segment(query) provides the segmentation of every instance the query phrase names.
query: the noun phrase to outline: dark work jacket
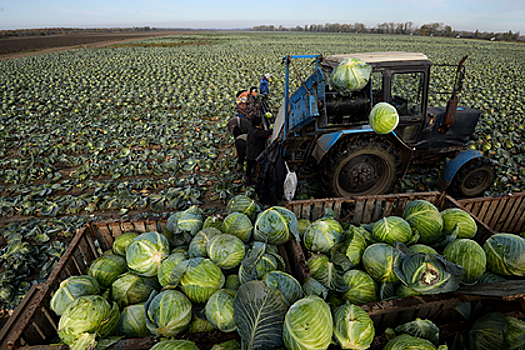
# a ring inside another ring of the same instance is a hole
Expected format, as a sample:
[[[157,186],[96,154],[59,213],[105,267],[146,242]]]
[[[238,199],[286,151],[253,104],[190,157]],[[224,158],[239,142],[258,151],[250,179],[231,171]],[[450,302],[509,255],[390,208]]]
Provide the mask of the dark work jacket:
[[[246,143],[246,160],[255,160],[264,150],[266,146],[266,142],[268,138],[272,133],[272,130],[265,130],[258,128],[253,127],[248,133]]]
[[[236,139],[239,135],[243,134],[247,134],[253,127],[252,123],[249,121],[245,119],[238,117],[234,117],[232,118],[231,118],[228,124],[228,129],[229,133],[233,135]]]
[[[260,104],[258,98],[252,94],[247,95],[246,106],[246,119],[251,120],[257,116],[260,116]]]
[[[260,170],[258,179],[255,186],[255,190],[259,197],[260,203],[268,205],[276,205],[283,199],[284,191],[284,183],[287,173],[286,166],[281,154],[281,142],[274,142],[263,153],[260,158],[262,158],[259,163]]]

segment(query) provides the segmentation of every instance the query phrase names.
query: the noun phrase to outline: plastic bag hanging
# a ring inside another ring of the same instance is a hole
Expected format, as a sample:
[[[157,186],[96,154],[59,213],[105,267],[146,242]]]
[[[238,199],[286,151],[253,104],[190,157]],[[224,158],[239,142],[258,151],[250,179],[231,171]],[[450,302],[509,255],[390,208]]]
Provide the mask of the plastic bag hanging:
[[[284,195],[286,200],[291,201],[294,197],[298,182],[297,176],[295,172],[294,171],[290,171],[287,163],[285,161],[285,165],[287,170],[287,174],[284,183]]]

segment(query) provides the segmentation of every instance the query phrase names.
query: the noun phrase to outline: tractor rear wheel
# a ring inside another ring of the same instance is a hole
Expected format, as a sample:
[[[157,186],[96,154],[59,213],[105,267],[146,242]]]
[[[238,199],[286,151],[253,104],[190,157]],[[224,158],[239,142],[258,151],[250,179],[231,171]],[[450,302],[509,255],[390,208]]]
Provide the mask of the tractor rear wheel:
[[[473,197],[482,196],[485,191],[492,185],[495,179],[495,170],[490,160],[485,157],[479,157],[468,162],[459,169],[452,180],[448,189],[449,193],[454,196],[465,197]]]
[[[341,142],[325,156],[325,160],[321,163],[322,169],[321,183],[324,189],[329,195],[340,197],[381,194],[391,191],[396,181],[399,162],[399,158],[395,147],[387,140],[372,136],[350,138]]]

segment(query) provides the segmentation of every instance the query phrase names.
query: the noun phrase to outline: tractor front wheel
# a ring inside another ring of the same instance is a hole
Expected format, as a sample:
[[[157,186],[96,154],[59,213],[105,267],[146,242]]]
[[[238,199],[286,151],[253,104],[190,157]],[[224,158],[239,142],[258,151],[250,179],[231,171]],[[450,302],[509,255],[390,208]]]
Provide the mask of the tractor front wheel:
[[[467,197],[473,197],[482,196],[485,191],[492,185],[495,179],[495,170],[490,160],[484,157],[480,157],[472,160],[465,164],[458,170],[450,184],[448,191],[452,196]]]
[[[343,142],[329,153],[325,156],[325,160],[322,164],[323,169],[321,178],[323,187],[328,194],[338,197],[346,197],[364,195],[372,195],[385,193],[392,190],[395,183],[397,167],[399,160],[395,147],[385,140],[373,137],[371,138],[352,138]]]

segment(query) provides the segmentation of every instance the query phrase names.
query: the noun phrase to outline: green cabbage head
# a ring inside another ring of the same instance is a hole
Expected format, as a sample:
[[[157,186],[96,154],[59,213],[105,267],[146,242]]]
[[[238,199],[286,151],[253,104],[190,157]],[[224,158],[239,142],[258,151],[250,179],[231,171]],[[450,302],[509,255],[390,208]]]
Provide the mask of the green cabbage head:
[[[222,231],[236,236],[246,243],[250,241],[252,234],[253,229],[253,225],[249,217],[243,213],[237,212],[233,212],[226,217],[223,222],[222,227]]]
[[[108,287],[117,279],[119,275],[123,273],[127,270],[126,261],[124,257],[118,255],[108,254],[100,257],[95,260],[91,263],[87,272],[89,276],[91,276],[95,278],[101,287]]]
[[[112,249],[115,254],[120,255],[126,257],[126,253],[127,245],[140,234],[133,232],[126,232],[128,233],[123,233],[123,234],[116,238],[113,244]]]
[[[145,306],[146,314],[146,324],[148,328],[154,335],[164,337],[170,337],[175,336],[183,332],[190,324],[192,317],[192,303],[184,294],[176,290],[165,290],[157,294],[152,293],[148,301]]]
[[[305,247],[309,250],[312,251],[324,253],[328,253],[330,249],[341,242],[343,230],[339,222],[330,218],[322,218],[312,223],[305,232],[303,238]]]
[[[477,232],[477,226],[475,221],[470,214],[459,208],[450,208],[442,211],[441,214],[443,221],[443,231],[446,233],[456,233],[458,238],[473,238]]]
[[[274,206],[260,213],[257,218],[254,227],[254,239],[258,241],[275,245],[284,244],[292,238],[292,234],[299,242],[298,229],[298,220],[293,212],[283,207],[278,206]]]
[[[399,116],[397,111],[395,107],[390,104],[386,102],[380,102],[375,105],[370,113],[369,118],[369,122],[371,127],[376,133],[381,134],[388,134],[395,130],[399,122]]]
[[[236,195],[228,201],[226,208],[228,214],[231,214],[235,212],[241,213],[245,215],[250,218],[253,218],[257,208],[256,202],[252,199],[245,195]]]
[[[367,63],[357,58],[348,58],[339,63],[334,69],[331,74],[329,84],[331,90],[335,90],[344,95],[349,95],[351,92],[363,89],[368,84],[372,71],[372,67]]]
[[[163,260],[160,266],[158,271],[157,276],[159,282],[162,287],[166,286],[170,284],[171,274],[177,265],[183,261],[188,260],[189,256],[188,252],[184,250],[180,250],[172,253],[167,258]]]
[[[382,350],[406,350],[410,349],[425,350],[434,350],[438,349],[433,343],[426,339],[420,338],[406,334],[401,334],[390,340],[387,344]],[[443,350],[448,349],[445,347],[438,347]]]
[[[397,334],[406,334],[431,341],[435,346],[439,346],[439,329],[432,321],[425,319],[416,318],[415,320],[396,327],[395,330]]]
[[[394,247],[385,243],[376,243],[367,247],[363,253],[362,262],[366,272],[378,283],[388,282],[389,283],[397,282],[399,279],[394,272],[394,259],[395,255],[394,251]]]
[[[343,305],[335,309],[333,314],[334,330],[334,336],[338,343],[342,349],[356,349],[361,350],[368,349],[374,339],[375,334],[375,330],[373,322],[368,313],[358,306],[348,302]]]
[[[326,255],[322,254],[314,254],[307,260],[307,264],[313,278],[318,281],[327,288],[331,290],[344,291],[346,290],[346,286],[342,277],[336,269],[335,265]]]
[[[237,327],[235,322],[233,305],[233,301],[235,297],[235,291],[226,289],[220,289],[214,293],[206,303],[205,308],[206,319],[216,328],[226,333],[234,331]]]
[[[190,258],[201,257],[205,258],[208,256],[206,249],[207,245],[211,239],[215,236],[222,234],[222,231],[212,227],[208,227],[210,228],[203,229],[196,234],[191,240],[188,247],[188,253]]]
[[[50,304],[51,309],[59,316],[63,313],[68,306],[76,299],[81,296],[88,295],[96,295],[100,294],[100,288],[96,279],[87,275],[83,275],[79,276],[72,276],[61,282],[59,288],[52,297]]]
[[[345,272],[343,276],[343,279],[347,287],[347,291],[343,294],[343,299],[347,300],[353,304],[362,304],[375,301],[377,300],[378,290],[377,284],[372,277],[365,272],[357,269],[353,269]]]
[[[443,254],[447,260],[456,264],[464,267],[465,271],[462,283],[469,285],[477,283],[486,270],[486,255],[483,249],[476,241],[469,239],[457,239],[448,244],[444,249]]]
[[[143,233],[131,241],[127,247],[126,254],[126,259],[129,269],[140,275],[147,277],[152,277],[156,275],[163,259],[167,258],[170,253],[170,247],[167,237],[157,232],[153,231],[151,232]]]
[[[122,310],[121,315],[117,329],[117,334],[129,338],[146,337],[152,334],[146,325],[145,312],[144,302],[138,304],[130,305],[126,307]]]
[[[186,340],[164,340],[154,345],[150,350],[199,350],[199,348],[194,344],[196,343]]]
[[[236,236],[229,234],[221,234],[211,238],[207,245],[207,253],[209,257],[216,265],[225,270],[231,269],[237,267],[245,257],[246,251],[244,243],[241,239]]]
[[[286,312],[283,329],[283,340],[287,349],[292,350],[326,350],[330,345],[333,333],[333,320],[330,308],[324,300],[314,295],[310,295],[295,302]]]
[[[303,290],[300,284],[295,277],[283,271],[272,271],[263,276],[263,281],[268,287],[278,289],[281,293],[287,304],[290,305],[300,299],[304,296]]]
[[[111,299],[117,303],[121,309],[129,305],[144,302],[146,302],[153,290],[160,290],[160,285],[156,278],[149,278],[129,272],[124,274],[123,274],[116,280],[115,280],[111,286]]]
[[[408,222],[402,218],[397,216],[389,216],[381,219],[374,223],[372,227],[372,237],[375,241],[379,242],[383,242],[393,246],[397,242],[405,243],[414,242],[413,232]]]
[[[513,276],[525,276],[525,239],[517,235],[503,233],[499,233],[488,238],[485,242],[483,246],[486,255],[487,263],[487,268],[492,272],[500,275]]]
[[[220,267],[210,260],[202,258],[192,258],[184,261],[178,264],[172,274],[170,284],[173,287],[178,286],[193,303],[205,303],[211,296],[214,292],[222,288],[225,282],[225,277]]]
[[[83,296],[76,299],[64,312],[60,318],[58,328],[58,334],[61,340],[66,344],[71,345],[82,335],[86,333],[97,334],[101,339],[113,333],[117,328],[120,317],[120,312],[117,303],[113,302],[111,303],[101,296],[95,295]]]
[[[443,220],[440,212],[433,204],[425,200],[413,200],[404,208],[403,217],[409,224],[413,230],[419,234],[419,242],[423,244],[434,244],[441,239],[443,227]]]
[[[525,346],[525,323],[524,321],[511,316],[507,316],[508,326],[508,330],[506,340],[506,342],[509,346],[509,350],[516,349],[523,349]]]
[[[475,321],[469,332],[469,345],[471,350],[482,350],[505,349],[509,349],[505,347],[506,343],[509,325],[507,318],[501,312],[492,312],[484,315]]]

